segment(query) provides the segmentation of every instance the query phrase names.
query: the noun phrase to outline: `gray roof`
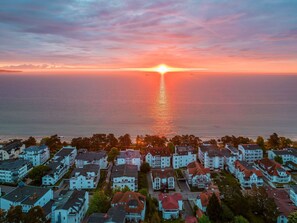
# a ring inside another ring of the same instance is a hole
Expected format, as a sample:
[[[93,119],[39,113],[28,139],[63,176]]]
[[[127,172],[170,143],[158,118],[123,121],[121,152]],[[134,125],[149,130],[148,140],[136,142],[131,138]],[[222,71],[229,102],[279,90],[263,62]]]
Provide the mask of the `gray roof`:
[[[129,177],[135,177],[137,180],[138,176],[138,169],[137,165],[123,164],[122,165],[118,165],[113,167],[111,175],[111,179],[118,177],[126,176]]]
[[[246,150],[262,150],[260,146],[256,144],[239,144]]]
[[[56,156],[64,157],[69,155],[77,148],[73,147],[63,147],[62,149],[58,151],[55,155]]]
[[[8,143],[4,145],[1,149],[1,150],[5,150],[5,151],[9,152],[13,149],[19,149],[23,144],[21,140],[15,140],[13,141]]]
[[[27,152],[40,152],[38,151],[43,150],[47,148],[47,146],[46,145],[42,145],[40,146],[31,146],[27,148],[23,149]]]
[[[110,208],[107,213],[94,213],[91,215],[90,216],[87,222],[88,223],[106,223],[110,222],[115,223],[124,223],[125,221],[126,212],[125,211],[123,206],[119,205],[120,206],[112,207]]]
[[[254,170],[255,169],[252,164],[250,164],[245,161],[239,161],[241,160],[237,161],[242,164],[246,169],[250,170]]]
[[[29,161],[21,159],[8,159],[10,160],[6,160],[0,161],[0,169],[3,170],[17,170],[24,166],[24,165],[28,165],[30,168],[32,165]]]
[[[116,157],[119,158],[141,158],[141,155],[139,150],[128,150],[124,151],[120,151],[120,154]]]
[[[25,186],[21,186],[23,187],[18,187],[9,193],[3,196],[2,198],[8,200],[12,202],[19,202],[23,204],[30,205],[32,205],[40,199],[43,195],[47,193],[50,189],[45,188],[41,187]]]
[[[238,153],[239,151],[239,150],[230,144],[226,144],[226,149],[230,150],[232,153]]]
[[[73,191],[63,191],[60,193],[59,200],[58,200],[54,203],[55,209],[59,209],[68,210],[71,208],[78,213],[81,208],[82,208],[83,204],[85,201],[85,193],[87,193],[87,192],[83,190],[77,191],[79,190],[75,190]]]
[[[91,152],[79,153],[76,158],[76,160],[81,160],[90,161],[99,160],[107,156],[106,152],[105,151],[101,151],[99,152]]]
[[[282,150],[273,150],[274,153],[279,156],[286,155],[292,155],[297,156],[297,149],[293,148],[286,148]]]
[[[87,164],[89,165],[84,165],[84,167],[82,168],[76,168],[72,171],[71,175],[72,177],[76,175],[76,173],[79,173],[79,175],[83,175],[86,176],[88,172],[95,172],[97,174],[99,172],[100,168],[100,166],[95,164]]]
[[[291,185],[291,189],[295,192],[293,193],[297,194],[297,185],[293,185],[292,187]]]
[[[192,153],[194,152],[194,148],[191,146],[176,146],[175,149],[176,147],[176,152],[181,155],[184,155],[189,153],[187,152],[192,152]]]

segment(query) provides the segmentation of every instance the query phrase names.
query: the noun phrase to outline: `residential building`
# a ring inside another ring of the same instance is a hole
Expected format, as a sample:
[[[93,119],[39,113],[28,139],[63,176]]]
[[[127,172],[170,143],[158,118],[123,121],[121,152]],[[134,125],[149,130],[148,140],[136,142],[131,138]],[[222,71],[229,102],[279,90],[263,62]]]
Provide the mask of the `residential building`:
[[[55,201],[52,207],[52,217],[51,222],[54,223],[78,223],[82,222],[88,209],[89,205],[89,195],[87,191],[79,190],[81,191],[75,190],[71,191],[62,191],[57,201]]]
[[[282,183],[280,184],[289,183],[291,180],[291,174],[282,167],[282,165],[273,160],[271,160],[267,158],[264,158],[255,162],[257,166],[262,172],[263,174],[270,182],[275,183]]]
[[[32,168],[32,164],[29,161],[21,159],[10,159],[6,160],[0,161],[0,183],[8,183],[15,184],[22,180]]]
[[[232,159],[226,161],[227,165],[230,161],[231,163],[234,162],[236,160],[241,160],[239,161],[243,160],[243,157],[242,152],[230,144],[226,144],[225,147],[228,152],[229,150],[230,156],[231,157],[236,157]]]
[[[84,149],[80,149],[76,158],[75,163],[77,168],[80,168],[84,166],[85,165],[92,164],[96,164],[100,166],[100,169],[106,169],[108,165],[107,157],[107,153],[105,151],[93,152],[88,152],[88,151]]]
[[[205,168],[214,169],[222,169],[224,168],[225,160],[224,152],[216,146],[214,145],[203,145],[199,146],[198,154],[198,158]]]
[[[178,169],[184,167],[185,167],[190,163],[197,160],[197,155],[195,152],[194,148],[190,146],[175,146],[175,153],[173,154],[172,163],[174,169]]]
[[[116,161],[116,165],[128,164],[135,165],[139,168],[138,169],[139,172],[142,161],[141,163],[141,155],[139,150],[128,149],[125,151],[120,151],[120,154],[117,156]]]
[[[235,160],[233,167],[231,168],[229,167],[230,172],[237,178],[242,187],[247,187],[251,188],[253,185],[258,187],[259,186],[263,186],[263,176],[260,170],[255,169],[252,164],[250,164],[245,161],[241,161],[237,160],[236,162]]]
[[[261,147],[260,147],[256,144],[241,144],[238,146],[238,150],[242,152],[243,160],[249,163],[252,163],[263,158],[263,151]]]
[[[117,205],[119,206],[112,207],[109,209],[107,213],[94,213],[88,217],[87,223],[124,223],[126,222],[125,217],[126,219],[126,212],[123,205]]]
[[[25,147],[21,140],[14,140],[10,142],[3,145],[0,145],[0,160],[2,160],[13,159],[18,158],[19,154],[22,152]]]
[[[148,148],[148,150],[146,153],[145,157],[145,161],[149,164],[151,168],[166,168],[171,166],[171,154],[169,148],[160,148],[150,147],[152,148]]]
[[[125,192],[117,192],[114,196],[111,202],[111,206],[114,207],[123,207],[126,213],[125,218],[126,222],[139,222],[144,221],[145,217],[146,207],[146,197],[140,193],[129,191]]]
[[[122,164],[124,165],[118,165],[113,167],[111,175],[112,188],[114,189],[118,188],[123,189],[127,186],[131,191],[137,191],[138,189],[138,169],[136,165]]]
[[[19,158],[21,158],[27,160],[32,163],[33,166],[36,166],[44,164],[50,157],[50,155],[49,148],[45,145],[41,145],[43,146],[31,146],[27,148],[25,148],[21,154],[20,153]]]
[[[46,175],[42,177],[42,185],[46,186],[53,185],[57,182],[66,174],[70,167],[74,164],[76,155],[77,155],[77,151],[75,147],[63,147],[62,149],[58,151],[55,155],[47,164],[47,166],[51,169]]]
[[[22,207],[22,211],[26,213],[32,208],[36,206],[40,206],[43,207],[49,202],[53,199],[53,191],[50,189],[40,187],[26,186],[19,186],[7,194],[3,196],[0,198],[1,208],[4,212],[9,210],[11,206],[20,206]]]
[[[159,207],[159,211],[163,212],[162,213],[162,218],[167,220],[168,219],[175,219],[179,218],[180,214],[180,213],[183,209],[183,199],[181,193],[167,194],[160,193],[158,196]]]
[[[214,191],[209,190],[207,191],[201,192],[197,197],[196,204],[199,210],[201,210],[202,213],[206,213],[207,206],[212,195],[215,194],[219,200],[220,202],[220,196],[218,191],[212,192]]]
[[[153,169],[151,170],[151,174],[152,186],[154,190],[174,190],[175,186],[174,170],[172,168],[169,168],[165,169]]]
[[[79,189],[94,189],[97,187],[100,177],[100,166],[95,164],[88,164],[81,168],[75,168],[73,171],[69,180],[69,184],[70,190]]]
[[[187,169],[185,173],[188,184],[192,186],[193,187],[203,188],[207,188],[211,182],[210,171],[210,169],[208,168],[204,168],[203,165],[195,161],[196,162],[192,162],[187,165]]]
[[[294,166],[297,164],[297,149],[295,148],[285,148],[282,150],[269,150],[268,153],[268,158],[272,160],[277,156],[281,157],[284,165],[288,165],[289,167],[290,163],[293,167]]]
[[[295,206],[297,206],[297,185],[294,185],[290,187],[290,193],[289,191],[290,196],[290,200],[294,203]]]

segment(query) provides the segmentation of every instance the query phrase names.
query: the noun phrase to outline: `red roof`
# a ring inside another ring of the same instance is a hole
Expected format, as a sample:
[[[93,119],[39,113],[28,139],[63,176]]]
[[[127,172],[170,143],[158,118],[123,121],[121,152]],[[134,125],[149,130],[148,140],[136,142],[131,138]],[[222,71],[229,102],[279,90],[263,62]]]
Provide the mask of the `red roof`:
[[[269,175],[274,176],[278,176],[278,170],[280,170],[285,171],[285,170],[282,166],[282,165],[273,160],[271,160],[267,158],[263,158],[263,159],[256,161],[257,164],[266,171]],[[286,171],[286,174],[290,174],[290,173]]]
[[[161,193],[158,197],[162,204],[163,209],[168,210],[174,210],[179,209],[178,201],[182,200],[182,195],[180,193],[176,193],[169,195],[171,194],[166,194]]]
[[[152,175],[153,179],[157,178],[158,177],[162,179],[165,178],[174,177],[174,170],[171,168],[167,168],[165,169],[152,169]]]
[[[153,155],[154,156],[171,156],[171,152],[170,152],[169,148],[165,147],[161,148],[157,147],[152,147],[154,148],[148,148],[147,152],[145,153],[147,154],[149,153]]]
[[[240,170],[240,171],[244,173],[245,177],[249,177],[253,174],[255,174],[259,177],[263,177],[263,175],[261,171],[256,169],[249,166],[249,164],[244,162],[245,161],[240,161],[236,160],[235,163],[235,168]]]
[[[146,197],[141,194],[136,192],[128,191],[126,192],[117,192],[114,196],[111,202],[111,204],[115,206],[120,205],[124,205],[125,211],[129,213],[139,213],[144,209],[144,205],[146,201]]]
[[[192,162],[187,165],[187,169],[189,173],[189,174],[196,175],[204,175],[208,173],[210,173],[210,169],[209,168],[205,168],[199,163],[195,161],[196,162]]]
[[[211,197],[214,192],[215,194],[218,198],[220,202],[219,192],[205,191],[206,192],[201,192],[199,196],[200,196],[201,203],[203,207],[206,207],[208,204]]]
[[[192,216],[187,216],[185,219],[185,223],[197,223],[198,222],[196,217]]]

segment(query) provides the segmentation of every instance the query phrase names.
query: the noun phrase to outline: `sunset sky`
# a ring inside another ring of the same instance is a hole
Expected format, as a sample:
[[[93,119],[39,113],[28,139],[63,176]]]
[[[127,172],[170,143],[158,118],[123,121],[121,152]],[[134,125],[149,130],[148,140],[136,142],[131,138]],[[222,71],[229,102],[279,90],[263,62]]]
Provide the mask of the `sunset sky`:
[[[0,10],[0,69],[24,70],[39,69],[76,69],[135,68],[152,67],[163,63],[173,67],[196,68],[204,68],[211,72],[246,72],[269,73],[297,73],[297,1],[291,0],[262,0],[258,1],[234,0],[225,1],[221,0],[165,0],[78,0],[74,1],[66,0],[54,1],[32,0],[2,0]]]

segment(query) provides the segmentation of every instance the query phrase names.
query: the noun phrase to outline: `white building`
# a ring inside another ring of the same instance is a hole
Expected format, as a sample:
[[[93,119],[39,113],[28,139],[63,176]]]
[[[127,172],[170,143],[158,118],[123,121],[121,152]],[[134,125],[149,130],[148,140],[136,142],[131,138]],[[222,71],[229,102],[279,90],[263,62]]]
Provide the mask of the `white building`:
[[[198,154],[198,158],[205,168],[214,169],[223,169],[224,167],[225,159],[224,154],[221,149],[220,150],[217,146],[211,145],[203,145],[199,146]]]
[[[36,206],[40,206],[43,207],[49,202],[53,199],[53,191],[50,189],[39,187],[25,186],[21,186],[14,189],[14,190],[0,198],[1,205],[1,209],[5,212],[9,210],[11,206],[20,206],[22,207],[22,211],[26,213],[32,208]]]
[[[95,164],[90,164],[86,165],[82,168],[75,168],[72,173],[70,178],[69,183],[70,190],[79,189],[94,189],[97,187],[100,177],[100,166]]]
[[[243,160],[244,161],[249,162],[247,163],[252,163],[263,158],[263,151],[261,147],[260,147],[256,144],[241,144],[238,146],[238,150],[242,152]]]
[[[77,154],[77,151],[75,147],[63,147],[62,149],[58,151],[55,155],[47,164],[47,166],[51,168],[50,172],[44,176],[42,178],[42,185],[46,186],[50,185],[54,185],[57,182],[66,174],[70,167],[74,164],[75,158]]]
[[[207,188],[210,184],[211,183],[210,170],[209,168],[204,168],[201,164],[196,161],[195,162],[189,163],[187,167],[187,169],[185,173],[188,184],[194,187],[203,188]]]
[[[190,146],[175,146],[175,153],[173,154],[172,163],[174,169],[178,169],[182,167],[186,167],[188,164],[197,160],[197,155],[198,154],[194,153],[194,148]]]
[[[25,148],[21,154],[20,153],[19,158],[21,158],[27,160],[32,163],[33,166],[36,166],[44,164],[50,157],[50,155],[49,148],[45,145],[41,145],[43,146],[31,146],[27,148]]]
[[[154,190],[172,190],[175,188],[175,184],[174,171],[172,168],[168,168],[166,169],[153,169],[151,170],[151,174],[152,186]]]
[[[62,196],[59,196],[57,201],[53,203],[52,210],[52,217],[51,222],[54,223],[78,223],[82,222],[88,209],[89,205],[89,195],[87,191],[79,190],[81,191],[75,190],[73,191],[63,191],[61,195]]]
[[[256,161],[256,163],[257,167],[261,170],[263,174],[270,182],[275,183],[282,183],[280,184],[289,183],[291,180],[291,174],[284,169],[281,164],[280,164],[273,160],[271,160],[267,158],[263,158],[263,159]]]
[[[114,207],[123,207],[126,213],[125,218],[126,222],[142,222],[145,220],[146,204],[146,197],[139,193],[130,191],[126,191],[128,192],[117,192],[114,196],[111,202],[111,206]]]
[[[165,219],[178,219],[180,215],[180,213],[183,209],[183,201],[181,193],[167,194],[160,193],[158,196],[159,207],[159,211],[163,212],[162,213],[162,218]]]
[[[0,160],[2,160],[13,159],[18,158],[19,154],[22,153],[22,152],[25,147],[21,140],[14,140],[10,142],[3,145],[0,145]]]
[[[273,160],[278,156],[282,158],[283,164],[288,166],[290,168],[294,170],[297,170],[297,149],[293,148],[285,148],[282,150],[269,150],[268,153],[268,158],[272,160]]]
[[[112,188],[114,189],[119,188],[119,189],[123,189],[126,187],[127,187],[132,191],[137,191],[138,189],[138,170],[136,165],[133,165],[125,164],[123,165],[118,165],[113,167],[111,175]]]
[[[83,167],[85,165],[92,164],[96,164],[100,166],[100,169],[106,169],[108,165],[107,156],[106,152],[105,151],[93,152],[88,152],[88,151],[84,149],[80,149],[77,156],[75,160],[76,167],[79,168]]]
[[[294,185],[290,187],[290,200],[295,204],[293,205],[297,206],[297,185]]]
[[[140,170],[141,163],[141,155],[139,150],[128,149],[125,151],[120,151],[120,154],[117,156],[116,161],[116,165],[128,164],[135,165],[139,168],[137,169]]]
[[[263,186],[264,181],[263,180],[263,176],[260,170],[255,169],[253,166],[245,161],[241,161],[237,160],[238,161],[235,161],[232,167],[229,167],[230,172],[237,178],[242,187],[247,187],[251,188],[253,185],[258,187],[259,186]]]
[[[32,168],[32,164],[28,161],[20,159],[8,159],[10,160],[6,160],[0,161],[0,183],[10,183],[15,184],[22,180]]]
[[[145,161],[149,164],[151,168],[165,168],[170,167],[171,163],[171,156],[170,152],[168,148],[148,148],[148,150],[145,156]]]

